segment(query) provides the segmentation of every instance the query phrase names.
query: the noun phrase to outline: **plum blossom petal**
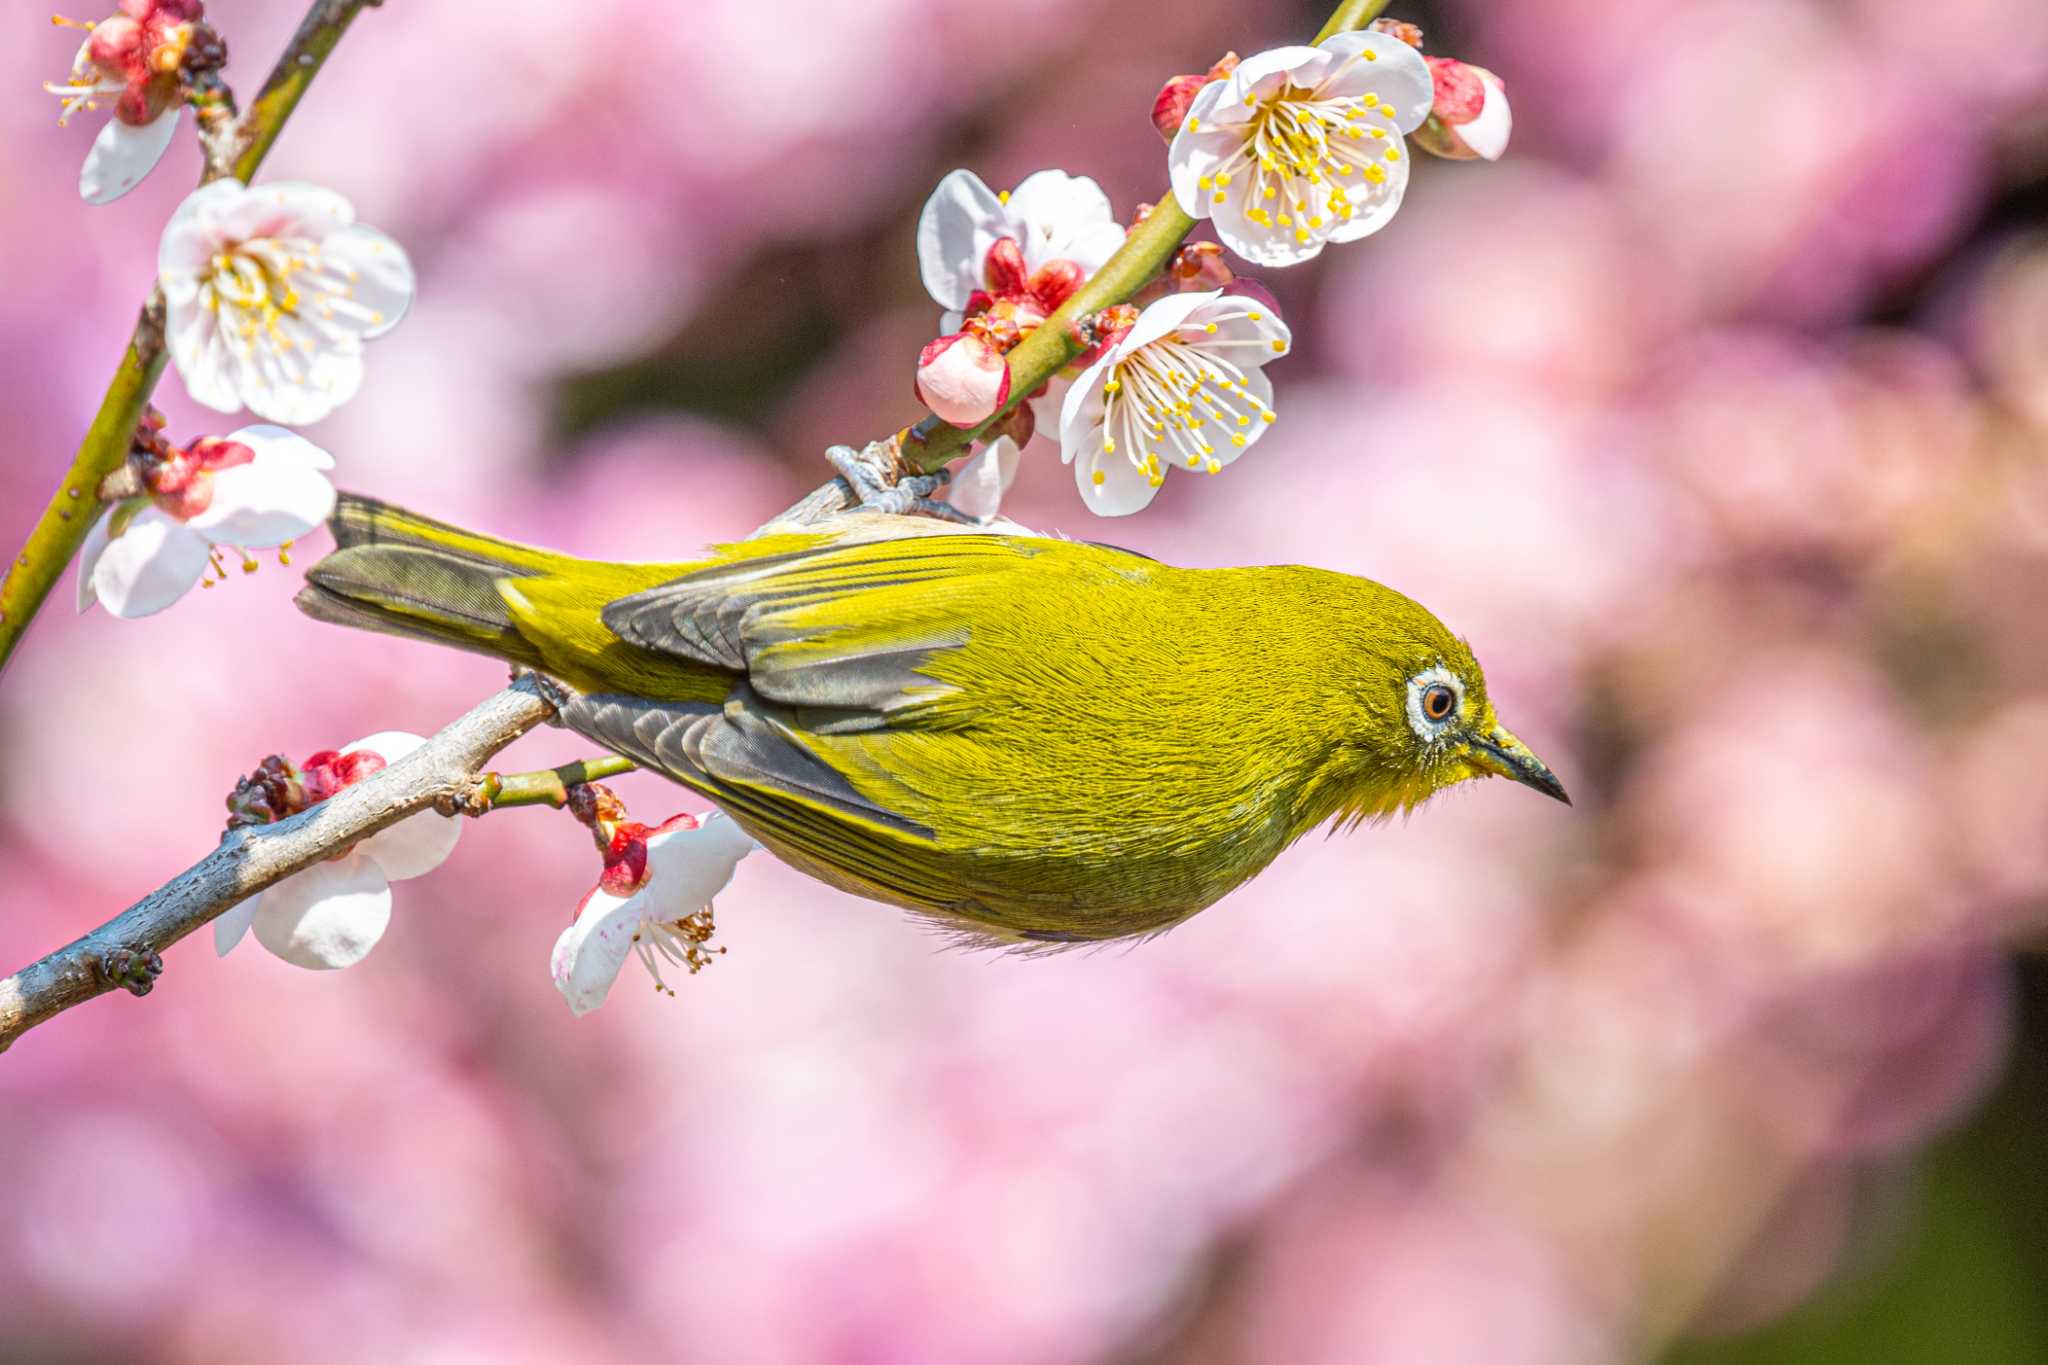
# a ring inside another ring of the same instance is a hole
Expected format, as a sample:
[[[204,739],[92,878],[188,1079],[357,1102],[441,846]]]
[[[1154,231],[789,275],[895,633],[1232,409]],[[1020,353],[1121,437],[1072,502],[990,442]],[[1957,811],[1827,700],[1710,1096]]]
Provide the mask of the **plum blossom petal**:
[[[227,439],[252,447],[256,456],[250,463],[220,470],[213,475],[214,491],[210,505],[185,523],[211,542],[247,548],[271,548],[302,537],[323,523],[334,508],[335,490],[323,471],[332,467],[332,458],[314,444],[278,426],[255,426],[240,430]]]
[[[392,899],[387,876],[377,862],[357,850],[294,874],[263,892],[250,924],[258,942],[275,955],[295,965],[311,969],[335,969],[352,965],[365,957],[383,935],[390,921]]]
[[[183,108],[172,108],[146,124],[134,126],[118,118],[110,118],[95,139],[82,165],[79,185],[80,195],[87,203],[98,205],[109,203],[133,189],[157,165],[175,138]]]
[[[1024,232],[997,195],[971,171],[959,168],[942,178],[921,210],[916,236],[921,279],[933,299],[945,309],[964,309],[974,291],[982,287],[982,271],[990,248],[1005,235],[1021,240]]]
[[[127,519],[120,535],[111,537],[111,524],[120,511],[112,508],[91,531],[79,571],[91,581],[90,596],[111,614],[122,619],[135,619],[156,613],[173,604],[200,581],[210,561],[212,548],[208,541],[159,508],[149,505]],[[89,605],[85,589],[81,586],[81,606]]]
[[[1176,200],[1194,218],[1213,218],[1219,237],[1234,253],[1259,264],[1281,266],[1312,258],[1327,242],[1357,239],[1381,228],[1399,207],[1409,175],[1404,136],[1420,125],[1430,110],[1433,83],[1422,57],[1407,44],[1375,31],[1335,35],[1314,48],[1289,47],[1258,54],[1197,93],[1169,150],[1169,167]]]
[[[1015,440],[1008,436],[1002,436],[983,447],[957,469],[947,488],[946,500],[960,512],[984,522],[992,520],[999,512],[1002,500],[1013,483],[1021,463],[1021,452]]]
[[[920,357],[915,382],[916,396],[940,418],[962,429],[975,427],[995,414],[1008,399],[1011,376],[1004,357],[973,331],[964,331],[929,342]]]
[[[250,929],[261,897],[261,892],[240,902],[212,920],[212,930],[217,956],[224,957],[238,944]]]
[[[453,852],[463,828],[461,820],[422,811],[376,833],[356,846],[357,850],[377,863],[391,882],[421,877],[439,867]],[[424,736],[402,731],[386,731],[360,739],[338,751],[344,756],[366,752],[375,754],[388,768],[426,743]]]
[[[172,450],[143,475],[156,501],[136,500],[107,512],[89,531],[81,550],[77,599],[80,612],[98,601],[117,617],[131,619],[163,610],[204,579],[210,566],[221,569],[216,551],[279,547],[316,529],[332,510],[336,494],[324,471],[333,466],[331,455],[283,428],[253,425],[224,438],[203,438],[188,451]],[[176,493],[167,476],[177,474]]]
[[[1091,177],[1069,175],[1061,170],[1041,170],[1026,177],[1011,194],[1006,206],[1009,216],[1024,230],[1021,239],[1027,266],[1034,272],[1054,260],[1071,260],[1087,274],[1095,272],[1123,242],[1126,230],[1116,222],[1110,199]]]
[[[708,907],[714,896],[729,883],[739,860],[759,846],[737,823],[714,811],[698,821],[683,815],[647,838],[646,876],[637,890],[621,898],[598,886],[585,898],[574,923],[559,936],[551,957],[551,977],[576,1016],[601,1006],[628,958],[638,955],[661,987],[660,959],[683,965],[701,940],[687,932],[686,919]]]
[[[359,390],[364,377],[363,345],[393,327],[410,305],[416,280],[405,252],[381,232],[357,225],[347,199],[322,187],[293,183],[247,186],[230,179],[203,186],[182,203],[163,233],[159,248],[159,277],[167,302],[166,330],[171,356],[195,401],[226,412],[244,406],[273,421],[300,424],[318,421]]]
[[[1254,443],[1276,418],[1271,386],[1261,367],[1288,350],[1292,335],[1270,305],[1248,297],[1211,291],[1167,296],[1148,306],[1127,334],[1110,347],[1068,390],[1059,416],[1062,459],[1075,465],[1077,484],[1089,509],[1105,516],[1129,515],[1150,503],[1170,469],[1217,474]]]

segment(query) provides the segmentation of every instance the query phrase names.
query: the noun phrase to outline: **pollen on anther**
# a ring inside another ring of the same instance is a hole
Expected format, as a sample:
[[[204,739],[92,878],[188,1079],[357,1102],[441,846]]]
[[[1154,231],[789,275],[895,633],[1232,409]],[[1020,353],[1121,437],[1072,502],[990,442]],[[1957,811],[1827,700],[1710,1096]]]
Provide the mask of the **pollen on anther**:
[[[1098,487],[1104,484],[1106,480],[1106,473],[1099,469],[1092,473],[1091,478],[1091,482]]]
[[[1204,325],[1204,331],[1208,334],[1215,334],[1218,330],[1218,324],[1214,322],[1209,322]]]

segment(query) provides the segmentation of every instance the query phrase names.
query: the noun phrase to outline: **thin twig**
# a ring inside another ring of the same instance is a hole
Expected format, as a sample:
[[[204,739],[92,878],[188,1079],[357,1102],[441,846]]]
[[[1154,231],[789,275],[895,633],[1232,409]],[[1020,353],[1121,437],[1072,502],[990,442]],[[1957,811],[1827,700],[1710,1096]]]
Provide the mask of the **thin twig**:
[[[638,765],[628,758],[608,754],[543,770],[507,775],[492,772],[483,774],[470,798],[460,806],[460,814],[479,815],[492,810],[544,804],[559,809],[568,804],[570,787],[632,772]]]
[[[554,713],[540,685],[523,677],[452,723],[411,754],[307,810],[272,825],[237,828],[208,856],[100,927],[0,982],[0,1052],[37,1024],[120,985],[137,995],[147,993],[161,967],[161,952],[233,906],[295,872],[311,866],[407,816],[447,803],[464,806],[479,782],[479,772],[492,756]]]
[[[95,495],[98,485],[128,458],[134,433],[166,363],[162,291],[153,290],[97,413],[66,474],[25,543],[0,579],[0,673],[4,671],[27,629],[82,544],[99,511]],[[377,0],[316,0],[254,102],[238,120],[231,140],[236,149],[232,173],[247,182],[275,141],[287,118],[357,12]],[[221,159],[209,144],[203,182],[221,178]]]

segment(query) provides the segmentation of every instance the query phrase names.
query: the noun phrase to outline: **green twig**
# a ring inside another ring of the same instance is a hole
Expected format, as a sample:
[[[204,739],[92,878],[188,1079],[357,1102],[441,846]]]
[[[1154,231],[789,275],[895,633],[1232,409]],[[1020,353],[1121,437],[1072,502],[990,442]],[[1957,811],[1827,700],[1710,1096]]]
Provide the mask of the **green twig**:
[[[569,787],[620,775],[633,770],[637,765],[629,759],[614,754],[577,761],[550,769],[509,775],[486,773],[481,781],[481,789],[468,805],[470,813],[480,814],[485,811],[517,806],[546,805],[559,809],[567,804]]]
[[[101,405],[58,489],[0,582],[0,672],[4,670],[28,627],[78,550],[99,513],[96,495],[99,484],[125,462],[138,424],[164,368],[166,357],[161,291],[152,291]],[[233,174],[247,182],[273,144],[288,117],[357,12],[377,0],[316,0],[256,98],[237,123]],[[220,178],[216,160],[209,149],[207,179]]]
[[[994,423],[1050,380],[1082,350],[1072,336],[1073,322],[1129,300],[1163,270],[1196,222],[1181,208],[1170,189],[1095,275],[1006,356],[1011,377],[1010,400],[989,421],[973,429],[961,429],[930,415],[902,434],[900,444],[904,463],[923,471],[935,470],[964,454]],[[1387,7],[1391,0],[1343,0],[1314,41],[1369,24]]]

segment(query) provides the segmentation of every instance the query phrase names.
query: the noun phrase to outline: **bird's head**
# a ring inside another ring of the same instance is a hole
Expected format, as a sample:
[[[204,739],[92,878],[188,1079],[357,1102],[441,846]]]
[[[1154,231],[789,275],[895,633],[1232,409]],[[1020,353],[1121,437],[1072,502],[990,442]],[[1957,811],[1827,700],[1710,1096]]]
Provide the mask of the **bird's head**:
[[[1505,777],[1569,805],[1571,800],[1554,772],[1499,720],[1487,692],[1483,671],[1468,645],[1417,604],[1400,597],[1391,611],[1382,611],[1356,677],[1350,680],[1354,726],[1344,748],[1345,790],[1338,814],[1351,822],[1384,818],[1412,808],[1442,789],[1476,777]]]

